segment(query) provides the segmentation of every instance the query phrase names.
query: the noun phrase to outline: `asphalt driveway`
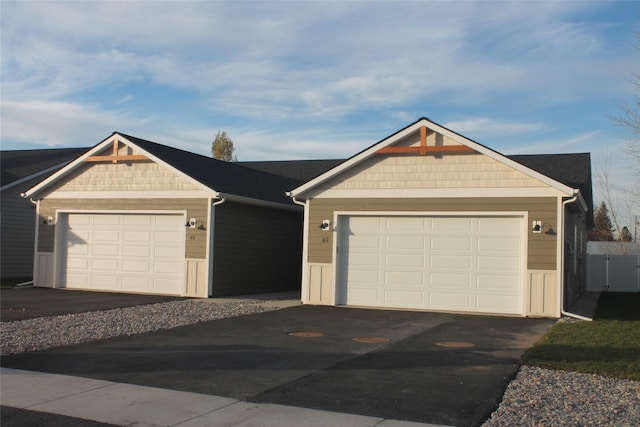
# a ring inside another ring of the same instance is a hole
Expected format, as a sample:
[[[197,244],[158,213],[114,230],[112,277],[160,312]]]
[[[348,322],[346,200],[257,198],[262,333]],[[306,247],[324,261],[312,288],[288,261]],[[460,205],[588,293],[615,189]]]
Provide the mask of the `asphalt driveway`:
[[[0,315],[1,321],[12,321],[66,314],[105,310],[117,308],[171,301],[181,299],[177,297],[156,295],[146,295],[100,292],[46,288],[40,287],[26,287],[24,288],[2,289],[0,296]]]
[[[305,306],[300,306],[254,315],[197,324],[169,330],[4,357],[2,367],[48,372],[230,397],[257,403],[274,403],[404,420],[460,426],[477,426],[495,409],[506,386],[517,370],[519,358],[552,324],[553,320]]]

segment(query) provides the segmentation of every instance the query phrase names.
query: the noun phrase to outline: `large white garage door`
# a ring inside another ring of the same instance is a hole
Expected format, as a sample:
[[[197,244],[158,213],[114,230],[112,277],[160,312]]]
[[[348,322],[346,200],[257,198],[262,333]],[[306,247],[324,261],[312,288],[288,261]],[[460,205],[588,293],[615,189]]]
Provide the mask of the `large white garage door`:
[[[182,295],[184,287],[183,270],[185,250],[185,221],[183,215],[111,214],[67,214],[64,226],[64,237],[63,245],[67,252],[63,256],[63,282],[66,288]]]
[[[523,264],[523,217],[472,217],[342,216],[338,223],[338,304],[384,307],[444,310],[512,314],[522,314]]]

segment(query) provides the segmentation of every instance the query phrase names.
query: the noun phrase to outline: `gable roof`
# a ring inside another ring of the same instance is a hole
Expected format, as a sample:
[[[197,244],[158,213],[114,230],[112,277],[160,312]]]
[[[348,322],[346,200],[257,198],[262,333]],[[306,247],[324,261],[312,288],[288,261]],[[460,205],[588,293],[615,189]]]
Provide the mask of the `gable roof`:
[[[15,186],[39,176],[52,173],[83,153],[89,148],[63,148],[61,149],[48,149],[14,150],[0,151],[0,189],[4,189]]]
[[[24,196],[29,197],[39,193],[53,183],[58,181],[75,169],[84,164],[84,159],[104,150],[111,142],[118,140],[149,155],[150,159],[162,164],[188,179],[196,182],[205,190],[210,191],[213,197],[219,197],[238,196],[236,200],[246,200],[265,201],[290,206],[294,206],[291,199],[287,197],[285,193],[289,188],[300,184],[300,180],[290,178],[264,172],[239,165],[232,162],[226,162],[131,136],[117,132],[113,134],[92,148],[77,159],[42,182],[27,191]]]
[[[345,161],[345,159],[319,159],[317,160],[298,160],[276,161],[247,161],[237,162],[237,164],[254,169],[294,179],[299,180],[301,184],[310,180]]]
[[[335,167],[289,192],[290,197],[299,196],[311,190],[320,184],[330,179],[357,164],[375,155],[380,149],[394,145],[405,137],[418,131],[423,125],[428,128],[476,151],[517,170],[554,188],[568,196],[576,195],[581,199],[580,188],[573,187],[522,163],[516,161],[500,153],[461,135],[424,117],[387,137],[358,153]],[[587,207],[585,201],[581,200],[583,207]]]

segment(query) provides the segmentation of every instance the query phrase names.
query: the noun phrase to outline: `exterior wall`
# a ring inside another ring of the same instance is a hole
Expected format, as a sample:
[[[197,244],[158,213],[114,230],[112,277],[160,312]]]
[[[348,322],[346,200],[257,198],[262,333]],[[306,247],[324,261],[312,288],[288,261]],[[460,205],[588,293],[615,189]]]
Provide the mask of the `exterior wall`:
[[[49,194],[53,192],[61,193],[107,191],[180,191],[199,190],[196,184],[154,162],[134,162],[130,163],[88,163],[78,169],[60,183],[53,184],[48,191]],[[65,197],[63,193],[55,197]]]
[[[214,207],[214,239],[212,255],[213,270],[213,296],[220,296],[292,290],[299,287],[301,274],[302,234],[302,212],[279,210],[227,201],[220,205]]]
[[[545,187],[545,184],[487,156],[476,153],[459,155],[430,156],[401,156],[381,155],[375,156],[357,165],[334,178],[318,186],[318,190],[361,189],[418,189],[455,188],[500,188]]]
[[[585,214],[579,214],[571,212],[568,209],[565,214],[564,245],[564,270],[563,274],[565,294],[565,308],[569,307],[586,291],[586,264],[587,234]]]
[[[526,315],[537,317],[557,317],[559,309],[557,302],[558,289],[557,288],[557,276],[556,271],[542,270],[529,270],[526,291],[527,306]]]
[[[33,274],[34,259],[35,207],[29,200],[21,198],[20,193],[41,181],[43,177],[38,177],[34,179],[4,190],[0,195],[0,273],[2,279],[20,279],[29,280]]]

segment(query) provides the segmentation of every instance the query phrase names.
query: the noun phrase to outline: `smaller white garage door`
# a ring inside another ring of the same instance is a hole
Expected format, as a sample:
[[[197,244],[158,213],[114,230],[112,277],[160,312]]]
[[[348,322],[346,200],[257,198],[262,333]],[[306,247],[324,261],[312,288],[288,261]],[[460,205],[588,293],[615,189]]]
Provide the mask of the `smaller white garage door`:
[[[62,260],[64,286],[68,288],[131,292],[182,295],[184,290],[185,222],[183,215],[115,214],[78,214],[67,214],[64,222],[62,247],[66,250]]]
[[[398,308],[409,308],[508,314],[522,314],[524,249],[523,244],[523,217],[358,216],[343,216],[338,221],[338,304]]]

